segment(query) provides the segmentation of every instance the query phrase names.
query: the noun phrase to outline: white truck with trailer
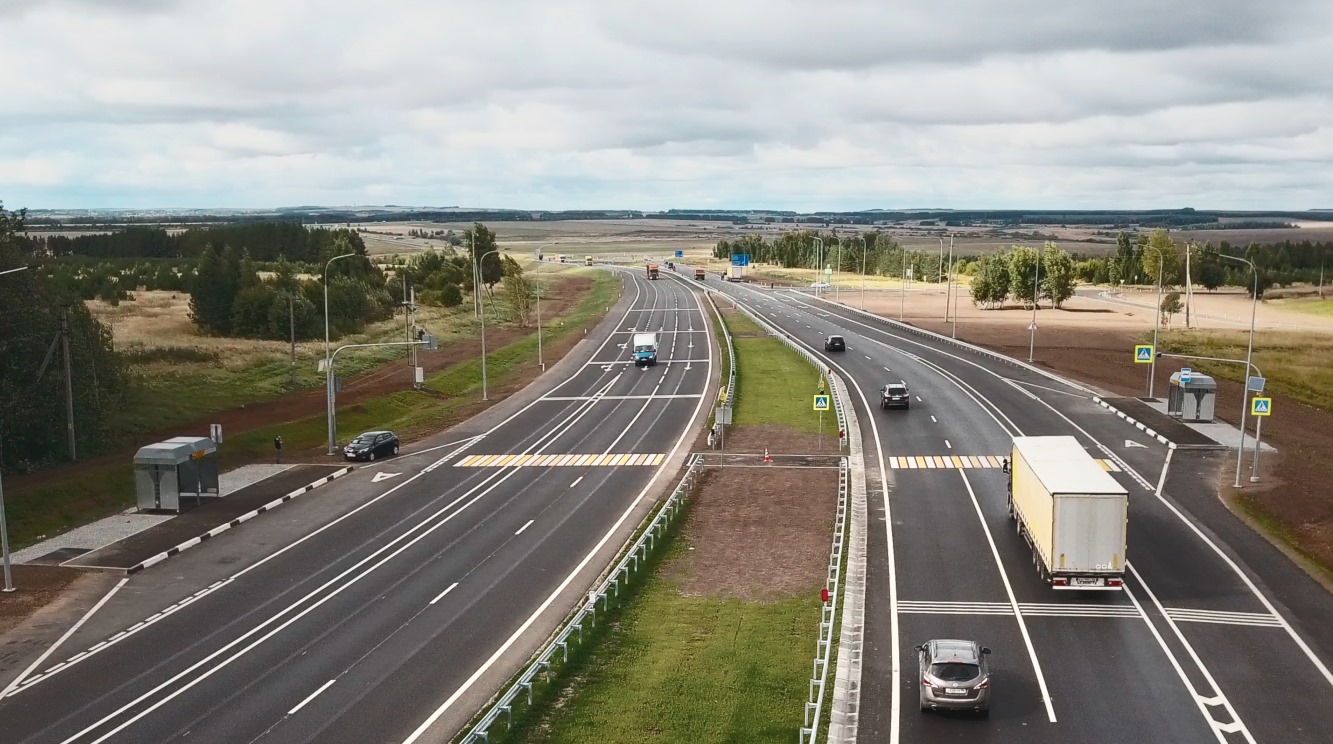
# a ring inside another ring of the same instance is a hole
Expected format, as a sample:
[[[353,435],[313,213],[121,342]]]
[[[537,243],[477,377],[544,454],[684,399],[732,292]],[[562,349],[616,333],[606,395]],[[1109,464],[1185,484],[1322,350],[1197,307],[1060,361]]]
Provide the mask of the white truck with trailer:
[[[1009,474],[1008,513],[1033,552],[1039,574],[1056,590],[1121,590],[1125,572],[1128,493],[1072,436],[1014,437],[1011,459],[1004,467]]]

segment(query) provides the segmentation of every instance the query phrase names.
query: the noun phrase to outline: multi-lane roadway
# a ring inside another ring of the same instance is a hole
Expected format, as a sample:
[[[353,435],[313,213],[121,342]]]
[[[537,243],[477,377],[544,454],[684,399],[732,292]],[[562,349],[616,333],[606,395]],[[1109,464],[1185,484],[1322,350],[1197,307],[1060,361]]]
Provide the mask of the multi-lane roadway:
[[[638,272],[626,272],[625,295],[584,349],[548,372],[523,396],[396,459],[380,462],[135,576],[55,654],[0,700],[0,739],[7,744],[93,744],[97,742],[391,742],[447,740],[520,667],[589,586],[646,513],[659,487],[667,487],[691,436],[702,424],[715,371],[711,325],[697,294],[675,281],[648,281]],[[655,331],[660,339],[658,366],[635,367],[627,344],[634,331]]]
[[[762,289],[707,280],[820,356],[848,382],[862,431],[871,497],[865,640],[858,742],[1012,741],[1039,742],[1326,742],[1333,730],[1333,626],[1333,603],[1324,589],[1226,511],[1214,496],[1219,453],[1171,449],[1091,401],[1091,391],[856,312],[803,291]],[[1005,477],[996,466],[1016,435],[1072,435],[1130,491],[1128,587],[1122,592],[1057,591],[1042,583],[1005,507]],[[994,691],[989,719],[920,712],[913,646],[929,638],[974,638],[993,649]],[[881,411],[876,404],[879,387],[901,379],[910,383],[911,410]],[[846,337],[846,353],[824,353],[822,339],[829,333]]]

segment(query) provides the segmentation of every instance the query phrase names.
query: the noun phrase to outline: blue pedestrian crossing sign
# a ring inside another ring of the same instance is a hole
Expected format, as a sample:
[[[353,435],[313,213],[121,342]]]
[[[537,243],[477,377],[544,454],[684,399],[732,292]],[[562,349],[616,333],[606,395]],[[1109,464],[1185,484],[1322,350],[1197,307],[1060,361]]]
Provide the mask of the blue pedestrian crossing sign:
[[[813,410],[818,411],[826,411],[830,409],[830,396],[826,394],[821,395],[813,395]]]
[[[1151,363],[1153,360],[1153,345],[1140,344],[1135,346],[1134,355],[1135,353],[1135,363]]]
[[[1271,415],[1271,398],[1263,397],[1256,397],[1251,399],[1251,414],[1256,417],[1264,417]]]

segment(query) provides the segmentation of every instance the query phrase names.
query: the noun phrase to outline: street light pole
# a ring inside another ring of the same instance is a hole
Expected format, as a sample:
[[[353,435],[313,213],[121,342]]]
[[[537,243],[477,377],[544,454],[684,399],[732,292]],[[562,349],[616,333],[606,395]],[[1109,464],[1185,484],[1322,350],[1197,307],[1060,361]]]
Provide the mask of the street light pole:
[[[945,310],[945,321],[949,321],[949,302],[952,292],[953,247],[954,243],[953,237],[951,235],[949,245],[949,254],[948,283],[946,287]]]
[[[901,281],[900,316],[900,321],[904,320],[905,312],[905,294],[907,278],[907,252],[904,247],[902,250],[902,264],[903,262]]]
[[[861,282],[862,286],[861,297],[861,308],[864,312],[865,306],[866,282],[867,282],[866,267],[867,247],[867,243],[864,236],[858,236],[862,243],[862,263]]]
[[[480,317],[481,362],[483,390],[483,401],[488,401],[487,358],[485,334],[484,297],[481,291],[480,280],[474,286],[478,299],[481,312]],[[485,258],[493,254],[498,254],[501,250],[495,249],[483,254],[477,262],[477,279],[481,279],[482,273],[481,266]]]
[[[328,274],[332,263],[337,260],[354,256],[354,252],[331,257],[326,263],[323,279],[324,289],[324,322],[326,353],[325,363],[326,385],[326,420],[328,432],[328,455],[336,454],[333,394],[334,380],[330,350],[329,302],[328,297],[329,279]]]
[[[1252,312],[1246,360],[1246,372],[1247,376],[1252,366],[1252,358],[1255,324],[1258,296],[1258,277],[1257,268],[1253,262],[1247,259],[1232,256],[1225,254],[1220,254],[1222,258],[1244,263],[1250,266],[1253,274]],[[1244,442],[1245,424],[1249,401],[1248,376],[1242,387],[1242,398],[1240,428],[1241,436],[1239,442],[1234,485],[1235,489],[1241,487],[1241,472],[1244,449]],[[1256,458],[1258,452],[1256,446]]]
[[[1030,327],[1030,346],[1028,362],[1032,364],[1034,355],[1035,343],[1036,321],[1039,297],[1039,285],[1040,269],[1042,254],[1040,249],[1036,249],[1037,254],[1036,269],[1034,277],[1034,291],[1033,312]]]
[[[1157,301],[1155,313],[1155,321],[1153,343],[1153,353],[1149,371],[1148,398],[1153,398],[1155,375],[1155,365],[1161,314],[1162,292],[1162,270],[1164,262],[1164,255],[1159,248],[1150,245],[1146,246],[1159,254],[1157,283]]]
[[[3,554],[3,564],[4,584],[3,591],[7,593],[15,591],[12,577],[11,560],[3,495],[3,457],[2,453],[3,441],[3,423],[0,421],[0,550]],[[31,268],[29,265],[16,268],[0,271],[0,275],[15,273]]]
[[[822,281],[823,263],[823,240],[817,236],[812,239],[815,249],[816,273],[814,285],[818,285]],[[815,291],[817,295],[820,291],[820,287],[815,286]]]
[[[542,326],[541,304],[542,286],[539,278],[536,283],[536,300],[537,330],[539,366],[544,373],[545,367],[543,353]],[[538,247],[539,258],[537,268],[534,273],[541,274],[541,267],[544,263],[544,253],[542,253],[542,248],[555,243],[545,243]]]

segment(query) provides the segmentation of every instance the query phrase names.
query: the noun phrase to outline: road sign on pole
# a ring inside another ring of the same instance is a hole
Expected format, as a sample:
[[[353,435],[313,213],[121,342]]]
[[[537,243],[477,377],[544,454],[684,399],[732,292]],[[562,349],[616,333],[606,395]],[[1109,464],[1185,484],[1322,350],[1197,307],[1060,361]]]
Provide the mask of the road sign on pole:
[[[1186,385],[1190,383],[1192,370],[1188,368],[1181,368],[1180,373],[1179,381],[1181,385]]]
[[[1154,350],[1152,345],[1141,344],[1135,346],[1134,355],[1135,363],[1152,363],[1154,357],[1153,352]]]
[[[1265,417],[1271,415],[1271,398],[1263,397],[1256,397],[1251,399],[1251,415],[1257,417]]]
[[[818,411],[826,411],[830,409],[830,396],[826,394],[821,395],[813,395],[813,410]]]
[[[1247,390],[1251,392],[1262,393],[1264,390],[1266,379],[1265,377],[1251,376],[1247,378]]]

